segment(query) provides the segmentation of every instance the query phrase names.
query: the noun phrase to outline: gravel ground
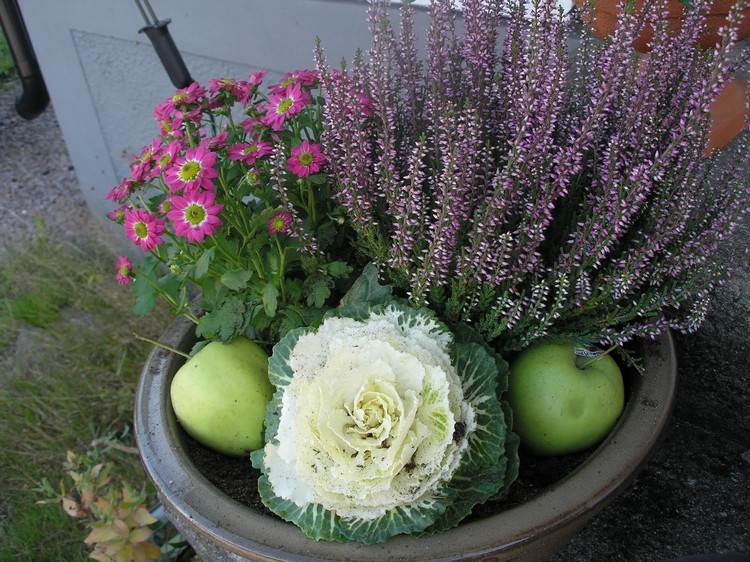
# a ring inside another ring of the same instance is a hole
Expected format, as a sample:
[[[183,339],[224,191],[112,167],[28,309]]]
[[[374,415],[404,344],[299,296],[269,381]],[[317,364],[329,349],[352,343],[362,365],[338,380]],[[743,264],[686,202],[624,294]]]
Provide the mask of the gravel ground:
[[[82,240],[92,219],[81,193],[53,110],[49,108],[37,118],[31,121],[25,121],[16,113],[14,105],[16,96],[20,90],[17,82],[0,82],[0,187],[0,246],[17,244],[30,238],[34,231],[34,219],[38,217],[43,220],[51,235],[64,237],[72,241]]]
[[[750,552],[750,384],[748,341],[750,330],[750,274],[746,272],[721,291],[714,312],[699,333],[689,338],[677,337],[681,382],[675,413],[664,442],[631,488],[606,508],[571,544],[554,558],[554,562],[661,561],[692,554],[739,551]],[[52,108],[30,123],[17,116],[13,106],[17,85],[0,85],[0,203],[0,244],[27,241],[34,229],[32,218],[42,217],[51,233],[81,242],[93,221],[83,200]],[[725,256],[729,261],[737,258],[750,240],[750,229],[745,227]]]

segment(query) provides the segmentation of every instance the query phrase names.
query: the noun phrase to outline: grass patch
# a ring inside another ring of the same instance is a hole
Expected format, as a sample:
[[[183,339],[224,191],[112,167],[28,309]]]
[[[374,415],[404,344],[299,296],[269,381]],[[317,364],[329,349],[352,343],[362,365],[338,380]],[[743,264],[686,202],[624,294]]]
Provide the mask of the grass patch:
[[[0,79],[5,79],[10,77],[15,74],[14,63],[5,36],[0,28]]]
[[[55,486],[63,475],[61,466],[67,450],[85,452],[94,441],[124,435],[125,445],[133,445],[129,435],[135,386],[149,346],[132,338],[133,332],[158,338],[169,315],[157,312],[147,317],[134,317],[130,313],[133,302],[129,289],[118,287],[112,278],[114,258],[105,252],[86,251],[39,236],[27,249],[8,251],[0,268],[0,452],[0,560],[67,561],[86,560],[87,549],[81,542],[87,532],[55,505],[35,505],[39,498],[32,490],[45,477]],[[145,481],[137,456],[114,450],[106,450],[123,477],[138,487]]]
[[[13,513],[13,520],[6,522],[5,531],[0,537],[0,561],[83,562],[88,559],[88,548],[81,542],[84,535],[77,521],[67,516],[60,510],[48,505],[36,505],[20,498],[13,498],[8,507],[9,513]]]

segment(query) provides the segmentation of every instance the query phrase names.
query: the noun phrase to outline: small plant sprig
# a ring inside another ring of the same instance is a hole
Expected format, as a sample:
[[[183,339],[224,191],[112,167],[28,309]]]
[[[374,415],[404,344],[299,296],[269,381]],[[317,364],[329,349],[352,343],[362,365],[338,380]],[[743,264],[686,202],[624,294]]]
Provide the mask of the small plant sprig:
[[[342,213],[330,196],[330,186],[321,171],[327,160],[320,147],[322,97],[317,93],[318,77],[315,71],[303,70],[287,74],[266,93],[260,89],[265,72],[254,73],[246,80],[212,79],[207,90],[196,82],[156,106],[154,112],[161,134],[133,159],[130,177],[124,179],[107,196],[119,205],[108,217],[123,225],[127,237],[148,255],[136,269],[125,255],[115,264],[116,279],[123,285],[132,284],[137,295],[136,314],[148,314],[158,296],[165,299],[177,313],[196,323],[198,336],[225,341],[243,333],[260,341],[274,342],[289,329],[311,324],[321,317],[327,302],[352,271],[347,262],[350,252],[341,234]],[[202,313],[195,311],[192,287],[199,289]]]
[[[83,522],[91,530],[83,542],[94,547],[89,558],[103,562],[122,562],[160,560],[161,550],[153,541],[154,532],[152,527],[157,521],[145,507],[146,495],[145,488],[138,491],[113,477],[113,462],[102,461],[96,453],[80,455],[68,450],[63,466],[66,476],[57,490],[45,478],[37,490],[49,498],[37,503],[59,503],[66,514]]]

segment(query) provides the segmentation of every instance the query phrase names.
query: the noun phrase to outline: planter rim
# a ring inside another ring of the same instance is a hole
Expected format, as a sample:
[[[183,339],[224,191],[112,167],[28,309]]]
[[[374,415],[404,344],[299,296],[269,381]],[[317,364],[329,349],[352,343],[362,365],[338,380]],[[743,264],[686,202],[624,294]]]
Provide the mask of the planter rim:
[[[646,374],[635,379],[630,397],[619,421],[608,437],[579,467],[532,499],[485,518],[467,523],[441,534],[419,538],[400,536],[378,545],[320,542],[310,540],[291,524],[256,511],[231,499],[212,484],[194,467],[181,444],[180,429],[172,411],[169,396],[169,383],[184,359],[156,347],[147,360],[137,389],[135,411],[135,435],[143,464],[163,501],[188,521],[194,531],[231,552],[258,560],[314,561],[323,560],[380,562],[398,560],[447,560],[474,559],[505,553],[542,538],[593,514],[626,485],[647,460],[668,420],[674,401],[677,379],[674,341],[668,331],[653,342],[646,342]],[[194,340],[192,323],[179,317],[169,327],[160,341],[180,349],[188,349]]]

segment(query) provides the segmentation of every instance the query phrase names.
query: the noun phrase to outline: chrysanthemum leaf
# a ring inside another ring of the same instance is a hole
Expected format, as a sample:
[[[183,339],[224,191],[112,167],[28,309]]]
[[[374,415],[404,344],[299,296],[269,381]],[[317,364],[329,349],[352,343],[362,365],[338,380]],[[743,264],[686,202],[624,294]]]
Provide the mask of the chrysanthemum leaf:
[[[365,303],[376,304],[385,302],[391,297],[392,291],[391,286],[385,286],[380,284],[378,277],[378,270],[377,266],[371,263],[366,266],[360,276],[354,283],[347,293],[341,300],[340,306]]]

